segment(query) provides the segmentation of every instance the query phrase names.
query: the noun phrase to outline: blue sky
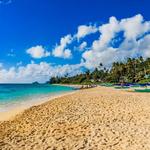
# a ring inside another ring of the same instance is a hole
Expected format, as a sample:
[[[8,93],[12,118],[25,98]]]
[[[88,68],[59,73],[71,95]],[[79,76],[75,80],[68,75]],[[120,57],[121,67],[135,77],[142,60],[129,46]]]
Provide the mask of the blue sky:
[[[53,75],[62,75],[68,72],[72,74],[81,72],[83,67],[90,69],[94,68],[100,62],[102,62],[108,66],[114,61],[118,60],[122,60],[127,57],[136,57],[140,55],[144,57],[149,57],[149,37],[144,36],[149,34],[150,30],[150,26],[144,24],[149,24],[150,16],[149,10],[150,2],[149,0],[137,1],[125,0],[127,1],[115,0],[40,0],[0,0],[0,76],[0,82],[30,82],[37,80],[43,82]],[[139,33],[135,32],[129,35],[131,28],[139,31]],[[23,77],[25,79],[20,79],[20,76],[27,71],[27,75]],[[49,73],[42,75],[45,68],[47,69]],[[103,29],[105,24],[110,24],[110,27]],[[31,76],[29,74],[36,70],[35,76]],[[142,48],[144,49],[143,52],[134,50]],[[141,41],[136,40],[141,36],[143,36]],[[37,67],[42,68],[43,70],[34,69]],[[117,20],[121,24],[117,26]],[[103,31],[111,29],[110,32]],[[127,21],[129,17],[131,21]],[[114,23],[116,27],[112,27]],[[120,30],[116,30],[116,28],[120,28]],[[41,66],[44,64],[49,66]],[[21,67],[23,71],[20,73]],[[127,20],[123,21],[123,18]],[[111,59],[115,56],[115,59]],[[113,16],[116,18],[111,18]]]

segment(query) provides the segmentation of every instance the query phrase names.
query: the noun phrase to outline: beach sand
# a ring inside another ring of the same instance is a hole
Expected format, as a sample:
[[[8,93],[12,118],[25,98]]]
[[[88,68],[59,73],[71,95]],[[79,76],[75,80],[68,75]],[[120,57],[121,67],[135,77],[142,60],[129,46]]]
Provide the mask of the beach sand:
[[[104,87],[96,87],[96,88],[81,90],[69,95],[66,95],[47,102],[43,104],[29,108],[22,113],[17,115],[13,120],[2,122],[0,124],[0,149],[5,150],[5,149],[20,150],[82,150],[80,149],[89,150],[150,150],[150,93],[136,93],[118,90],[116,89]]]
[[[17,104],[17,105],[11,108],[11,106],[8,110],[4,111],[1,111],[0,114],[0,122],[9,120],[13,120],[17,114],[21,113],[25,110],[33,106],[36,106],[42,104],[46,102],[54,99],[57,98],[67,95],[74,93],[74,91],[70,91],[72,92],[67,92],[60,94],[61,93],[52,96],[52,95],[48,97],[47,96],[40,99],[38,98],[35,102],[35,99],[30,101],[30,100],[27,101],[22,104],[21,102],[21,104]]]

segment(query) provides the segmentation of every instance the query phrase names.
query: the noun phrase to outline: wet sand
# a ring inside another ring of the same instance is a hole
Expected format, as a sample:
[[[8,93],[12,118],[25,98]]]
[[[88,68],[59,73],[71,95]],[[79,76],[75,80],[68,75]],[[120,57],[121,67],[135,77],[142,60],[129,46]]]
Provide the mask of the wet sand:
[[[18,104],[15,106],[6,110],[7,111],[1,111],[0,114],[0,122],[9,120],[13,120],[17,114],[21,113],[25,110],[33,106],[36,106],[42,104],[46,102],[54,99],[57,98],[67,95],[74,93],[76,91],[72,91],[70,92],[66,92],[62,94],[58,94],[53,96],[46,97],[48,96],[41,98],[40,101],[38,97],[38,100],[34,101],[36,100],[31,100],[31,101],[29,100],[23,103],[23,104],[21,103],[20,105]]]
[[[13,120],[2,122],[0,124],[0,149],[5,150],[5,149],[20,150],[77,150],[81,149],[88,150],[150,150],[150,93],[136,93],[118,90],[110,88],[104,87],[97,87],[91,89],[81,90],[69,95],[66,95],[55,99],[40,105],[32,107],[26,110],[21,114],[17,115]]]

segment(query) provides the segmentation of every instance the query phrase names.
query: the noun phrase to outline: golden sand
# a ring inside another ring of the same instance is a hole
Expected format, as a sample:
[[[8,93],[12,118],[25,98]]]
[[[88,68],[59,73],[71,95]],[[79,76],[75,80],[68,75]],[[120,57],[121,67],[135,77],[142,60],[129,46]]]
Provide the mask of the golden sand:
[[[5,149],[20,150],[82,150],[80,149],[89,150],[150,150],[150,93],[136,93],[123,91],[110,88],[102,87],[98,87],[96,88],[82,90],[72,94],[60,97],[40,105],[32,107],[26,110],[21,114],[16,116],[13,120],[0,123],[0,149],[5,150]]]
[[[22,104],[21,103],[19,107],[18,105],[14,107],[13,107],[8,110],[1,112],[0,113],[0,122],[14,119],[14,118],[17,114],[21,113],[25,110],[33,106],[36,106],[46,102],[54,99],[57,98],[67,95],[74,93],[74,91],[72,92],[71,90],[70,92],[66,92],[62,94],[58,94],[54,96],[48,96],[50,97],[41,98],[39,101],[39,99],[36,101],[27,101],[26,103]]]

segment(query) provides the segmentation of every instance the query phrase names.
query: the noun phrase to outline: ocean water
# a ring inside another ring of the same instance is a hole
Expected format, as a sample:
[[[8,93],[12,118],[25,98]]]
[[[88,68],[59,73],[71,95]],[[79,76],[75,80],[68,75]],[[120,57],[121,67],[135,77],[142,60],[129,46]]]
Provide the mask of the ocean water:
[[[75,90],[73,89],[75,88],[64,86],[55,85],[43,84],[0,84],[0,112],[3,111],[5,111],[13,107],[26,105],[27,104],[30,102],[34,102],[41,101],[42,98],[43,100],[52,96],[60,95],[61,94]]]

